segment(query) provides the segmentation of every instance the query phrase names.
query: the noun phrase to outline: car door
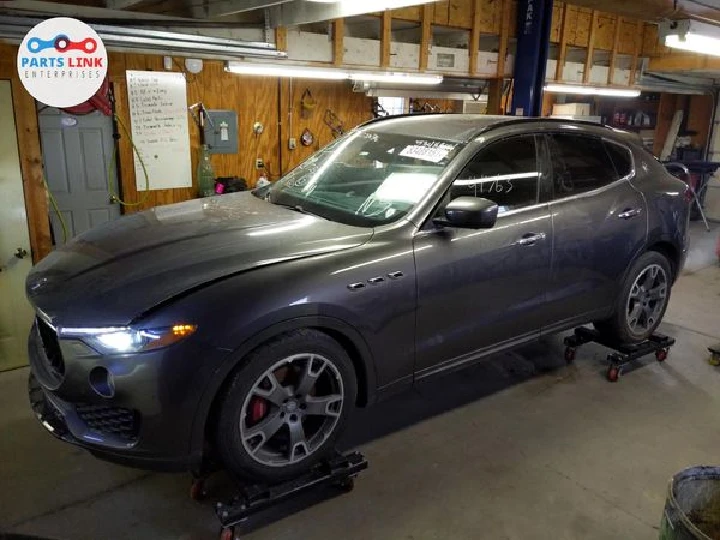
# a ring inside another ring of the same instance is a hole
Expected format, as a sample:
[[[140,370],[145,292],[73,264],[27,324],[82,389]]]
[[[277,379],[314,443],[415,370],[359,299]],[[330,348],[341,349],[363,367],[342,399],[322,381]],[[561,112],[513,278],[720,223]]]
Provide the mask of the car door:
[[[497,140],[481,147],[455,180],[441,201],[436,215],[441,213],[444,205],[459,196],[475,196],[492,200],[499,205],[499,218],[494,228],[477,230],[434,226],[431,221],[415,235],[414,244],[418,291],[416,354],[416,378],[462,364],[518,338],[531,338],[537,336],[542,325],[545,294],[550,272],[552,221],[548,205],[540,200],[543,171],[540,137],[524,135]]]
[[[553,218],[553,262],[547,311],[548,328],[566,326],[574,321],[583,323],[607,315],[619,290],[625,272],[637,255],[645,248],[647,230],[647,214],[644,196],[631,184],[635,174],[634,161],[630,149],[624,145],[604,138],[574,133],[549,133],[548,138],[552,175],[553,200],[550,205]]]

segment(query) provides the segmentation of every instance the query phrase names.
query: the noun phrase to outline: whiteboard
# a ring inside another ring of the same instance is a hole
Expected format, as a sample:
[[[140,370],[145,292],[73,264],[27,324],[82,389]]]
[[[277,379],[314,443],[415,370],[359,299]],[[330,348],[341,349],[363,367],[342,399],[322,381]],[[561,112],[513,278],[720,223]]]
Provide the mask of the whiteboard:
[[[144,163],[149,179],[149,190],[192,187],[192,179],[190,145],[188,122],[186,81],[182,73],[135,71],[126,71],[130,110],[132,139]],[[133,151],[137,191],[146,191],[146,180],[142,165],[137,153]]]

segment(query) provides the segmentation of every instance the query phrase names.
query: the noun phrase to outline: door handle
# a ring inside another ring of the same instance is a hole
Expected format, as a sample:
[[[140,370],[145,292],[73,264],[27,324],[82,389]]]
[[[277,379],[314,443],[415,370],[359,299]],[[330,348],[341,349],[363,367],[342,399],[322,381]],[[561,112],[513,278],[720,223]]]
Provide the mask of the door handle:
[[[642,212],[642,210],[638,208],[633,208],[635,209],[628,209],[618,214],[618,218],[626,220],[639,216]]]
[[[540,241],[546,239],[546,233],[530,233],[525,235],[521,238],[513,243],[513,245],[518,246],[531,246]]]
[[[21,247],[18,247],[15,252],[14,256],[19,259],[24,259],[28,254],[27,250]]]

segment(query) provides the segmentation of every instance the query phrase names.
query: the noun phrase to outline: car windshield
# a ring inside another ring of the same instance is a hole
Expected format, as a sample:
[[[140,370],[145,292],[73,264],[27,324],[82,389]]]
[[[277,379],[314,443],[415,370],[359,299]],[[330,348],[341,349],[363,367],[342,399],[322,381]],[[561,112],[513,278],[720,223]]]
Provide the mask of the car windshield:
[[[399,219],[412,210],[432,187],[460,149],[459,142],[368,130],[358,130],[350,133],[318,152],[273,185],[268,196],[270,203],[289,206],[331,220],[357,226],[370,227],[390,223]]]

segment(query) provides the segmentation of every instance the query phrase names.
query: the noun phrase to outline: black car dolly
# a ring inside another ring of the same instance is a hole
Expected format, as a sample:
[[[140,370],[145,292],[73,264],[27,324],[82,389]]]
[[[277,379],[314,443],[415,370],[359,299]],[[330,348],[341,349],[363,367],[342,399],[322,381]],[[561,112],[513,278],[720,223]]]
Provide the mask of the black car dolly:
[[[295,479],[279,484],[272,485],[264,484],[249,484],[237,480],[238,491],[229,503],[216,502],[215,511],[221,525],[220,540],[233,540],[240,534],[235,528],[255,515],[272,507],[282,504],[311,490],[323,486],[333,486],[344,492],[351,492],[354,487],[354,481],[358,474],[368,468],[368,462],[360,452],[352,452],[344,455],[336,452],[334,456],[321,462],[307,473]],[[192,485],[190,496],[194,499],[199,500],[206,496],[203,478],[196,478]]]
[[[608,355],[609,366],[606,375],[608,381],[617,382],[625,366],[630,363],[643,357],[653,354],[658,362],[666,361],[670,348],[676,343],[675,339],[658,333],[651,335],[649,339],[637,344],[623,344],[606,338],[598,331],[584,327],[576,328],[573,335],[564,338],[565,352],[565,359],[568,364],[572,364],[575,360],[577,348],[592,341],[617,352]]]

